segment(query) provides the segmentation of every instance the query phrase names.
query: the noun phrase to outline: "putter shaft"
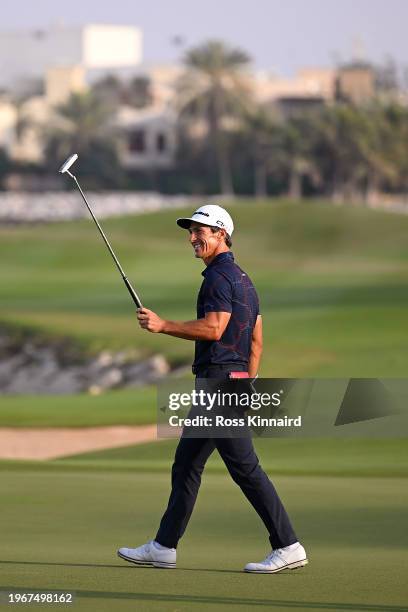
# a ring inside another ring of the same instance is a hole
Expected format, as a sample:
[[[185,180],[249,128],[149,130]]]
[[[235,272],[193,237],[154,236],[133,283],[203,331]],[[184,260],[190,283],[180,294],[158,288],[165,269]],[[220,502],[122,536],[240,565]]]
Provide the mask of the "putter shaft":
[[[126,276],[123,269],[112,248],[103,230],[93,212],[89,204],[75,175],[74,175],[67,169],[64,173],[68,174],[74,181],[100,233],[114,261],[117,268],[120,273],[125,284],[137,308],[143,308],[141,301],[136,292],[133,288],[130,282]]]

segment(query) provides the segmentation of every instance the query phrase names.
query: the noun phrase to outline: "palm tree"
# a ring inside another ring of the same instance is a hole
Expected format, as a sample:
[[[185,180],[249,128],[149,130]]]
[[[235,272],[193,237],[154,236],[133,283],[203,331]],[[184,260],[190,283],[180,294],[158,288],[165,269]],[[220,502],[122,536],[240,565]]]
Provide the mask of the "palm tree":
[[[313,163],[310,156],[310,147],[311,143],[306,130],[306,126],[301,120],[289,119],[283,128],[282,149],[285,155],[288,178],[288,197],[292,199],[300,199],[302,196],[302,179],[305,174],[312,173]]]
[[[93,84],[92,91],[93,96],[102,102],[108,108],[116,109],[124,101],[125,95],[125,86],[120,79],[119,79],[114,75],[107,75]]]
[[[390,103],[384,110],[389,132],[389,136],[387,140],[388,145],[387,147],[388,157],[391,161],[396,172],[396,174],[391,182],[392,187],[398,187],[406,192],[408,188],[408,111],[405,105],[394,103]]]
[[[392,125],[392,110],[375,102],[367,107],[358,107],[346,104],[340,104],[326,109],[316,129],[318,143],[318,160],[326,179],[331,186],[334,199],[356,198],[365,196],[367,202],[373,201],[377,198],[380,187],[386,183],[395,184],[398,179],[398,160],[406,157],[405,146],[401,148],[403,129],[403,124]]]
[[[395,142],[399,140],[399,137],[391,127],[386,113],[386,109],[379,104],[375,104],[361,114],[361,129],[356,135],[358,139],[358,146],[364,160],[365,170],[365,198],[367,203],[372,203],[376,201],[381,187],[386,181],[394,183],[398,176],[398,167],[394,160]]]
[[[56,114],[49,131],[51,135],[59,137],[58,146],[60,154],[63,157],[71,151],[74,150],[81,154],[88,152],[91,143],[99,140],[103,140],[112,130],[111,120],[113,116],[111,108],[107,105],[98,97],[92,93],[75,93],[70,96],[67,102],[55,108]]]
[[[45,134],[46,144],[46,157],[61,161],[73,152],[77,152],[81,157],[81,174],[95,176],[106,185],[115,185],[121,176],[116,143],[116,135],[113,125],[113,108],[91,92],[72,94],[66,103],[56,107],[54,117]]]
[[[127,103],[135,108],[144,108],[149,106],[152,104],[153,100],[152,84],[150,78],[142,75],[134,77],[127,86],[126,97]]]
[[[6,152],[3,148],[0,148],[0,187],[2,190],[3,186],[3,181],[7,175],[10,171],[12,167],[11,161],[8,156]]]
[[[32,119],[24,112],[24,105],[26,101],[25,99],[15,100],[16,120],[14,128],[17,143],[21,143],[25,134],[29,128],[33,127],[34,123]]]
[[[358,193],[358,186],[361,181],[365,171],[365,165],[359,142],[361,135],[362,124],[358,109],[348,104],[338,104],[333,106],[325,108],[316,124],[316,138],[317,144],[315,152],[316,160],[334,201],[342,200],[347,197],[354,198]]]
[[[315,127],[318,115],[313,112],[305,112],[283,120],[276,126],[273,136],[274,162],[275,168],[287,179],[287,194],[290,199],[300,199],[302,195],[302,185],[304,177],[309,178],[310,182],[316,186],[320,185],[321,181],[320,169],[315,157],[314,152],[316,145],[316,138]]]
[[[267,180],[269,171],[273,165],[279,164],[279,159],[280,151],[276,141],[276,137],[280,130],[280,125],[275,112],[269,106],[256,105],[245,115],[244,132],[244,137],[254,165],[254,180],[255,178],[254,190],[256,198],[263,198],[267,196]]]
[[[248,64],[250,60],[249,56],[242,50],[229,47],[220,41],[212,40],[187,52],[185,59],[186,72],[179,81],[179,104],[182,118],[201,121],[205,123],[216,155],[221,192],[228,195],[233,193],[232,173],[226,137],[226,125],[228,121],[237,117],[245,106],[249,95],[249,89],[246,85],[243,70]]]

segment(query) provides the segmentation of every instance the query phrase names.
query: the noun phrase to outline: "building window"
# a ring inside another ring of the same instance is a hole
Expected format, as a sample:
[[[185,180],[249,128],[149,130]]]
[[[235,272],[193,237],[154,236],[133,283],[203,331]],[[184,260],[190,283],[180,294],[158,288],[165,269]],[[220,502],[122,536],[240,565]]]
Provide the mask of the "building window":
[[[145,130],[136,130],[131,132],[129,136],[129,151],[133,153],[144,153],[146,149],[146,145]]]
[[[163,133],[158,133],[157,136],[156,143],[156,147],[158,152],[163,153],[165,152],[167,147],[165,146],[167,145],[166,140],[166,135]]]

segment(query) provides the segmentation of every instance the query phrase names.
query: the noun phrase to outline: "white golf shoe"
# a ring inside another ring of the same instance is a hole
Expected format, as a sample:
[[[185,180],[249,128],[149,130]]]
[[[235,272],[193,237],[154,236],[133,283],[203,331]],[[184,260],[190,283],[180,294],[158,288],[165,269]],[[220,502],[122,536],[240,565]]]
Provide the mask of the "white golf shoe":
[[[260,573],[276,573],[288,569],[296,569],[304,566],[308,564],[308,561],[305,550],[299,542],[296,543],[284,548],[273,550],[263,561],[256,563],[248,563],[244,569],[245,572]]]
[[[118,550],[117,553],[119,557],[129,562],[142,566],[152,566],[158,568],[169,568],[171,569],[176,567],[176,548],[165,548],[153,540],[137,548],[127,548],[123,547]]]

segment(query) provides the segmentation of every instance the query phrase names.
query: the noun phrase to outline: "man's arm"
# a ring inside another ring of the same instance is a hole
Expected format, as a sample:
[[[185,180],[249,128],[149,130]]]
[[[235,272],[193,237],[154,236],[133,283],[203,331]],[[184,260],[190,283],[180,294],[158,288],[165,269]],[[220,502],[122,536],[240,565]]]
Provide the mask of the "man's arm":
[[[162,319],[155,313],[148,309],[144,308],[137,311],[137,316],[141,327],[153,333],[162,333],[176,337],[189,340],[206,340],[217,341],[221,338],[230,319],[231,313],[227,312],[207,312],[204,318],[186,322],[172,321]]]
[[[249,368],[248,370],[250,378],[254,378],[258,373],[260,361],[262,353],[263,344],[262,327],[262,319],[261,315],[258,315],[253,331],[252,337],[251,350],[249,362]]]

